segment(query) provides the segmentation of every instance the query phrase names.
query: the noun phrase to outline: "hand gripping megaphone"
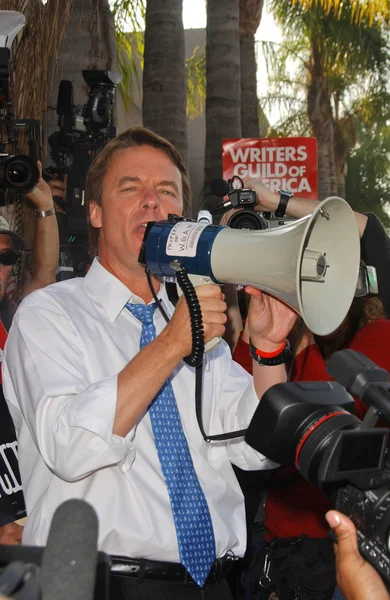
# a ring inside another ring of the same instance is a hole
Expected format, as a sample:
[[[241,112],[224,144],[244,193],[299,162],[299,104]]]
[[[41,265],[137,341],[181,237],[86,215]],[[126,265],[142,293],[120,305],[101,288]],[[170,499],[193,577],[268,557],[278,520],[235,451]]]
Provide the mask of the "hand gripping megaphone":
[[[218,284],[229,283],[254,286],[286,303],[299,313],[310,331],[318,335],[327,335],[335,331],[345,318],[353,300],[357,282],[360,260],[360,245],[357,224],[352,210],[345,201],[337,197],[330,197],[319,204],[311,215],[277,228],[258,231],[248,231],[187,221],[165,221],[148,224],[139,260],[148,267],[151,273],[160,278],[174,278],[178,266],[185,268],[188,273],[205,277]]]

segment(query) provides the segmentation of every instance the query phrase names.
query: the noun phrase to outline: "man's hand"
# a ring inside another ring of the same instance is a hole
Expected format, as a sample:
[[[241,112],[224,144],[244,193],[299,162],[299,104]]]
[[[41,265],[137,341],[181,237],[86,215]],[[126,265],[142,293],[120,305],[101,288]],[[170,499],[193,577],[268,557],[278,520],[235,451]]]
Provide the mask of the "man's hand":
[[[256,347],[266,352],[272,352],[278,349],[286,339],[297,318],[297,314],[288,306],[279,300],[262,292],[256,288],[248,286],[244,289],[251,297],[248,313],[248,319],[249,333],[252,343]]]
[[[35,209],[40,211],[44,210],[48,210],[53,208],[53,200],[51,190],[49,186],[42,177],[42,165],[40,161],[38,161],[37,164],[39,171],[39,179],[36,185],[29,193],[25,194],[25,197],[33,204]]]
[[[225,313],[227,306],[224,300],[224,296],[219,286],[212,284],[198,286],[195,288],[202,312],[205,344],[215,337],[223,337],[225,330],[225,325],[227,318]],[[165,331],[169,335],[170,341],[177,349],[179,355],[183,358],[191,353],[192,347],[192,336],[189,312],[185,298],[182,296],[178,302],[173,316]]]
[[[346,600],[389,600],[390,597],[380,576],[377,572],[360,554],[358,548],[356,530],[354,525],[350,519],[341,513],[332,510],[326,514],[326,518],[337,539],[335,546],[337,582]]]
[[[5,545],[16,545],[22,543],[22,539],[23,527],[15,523],[10,523],[0,527],[0,544]]]

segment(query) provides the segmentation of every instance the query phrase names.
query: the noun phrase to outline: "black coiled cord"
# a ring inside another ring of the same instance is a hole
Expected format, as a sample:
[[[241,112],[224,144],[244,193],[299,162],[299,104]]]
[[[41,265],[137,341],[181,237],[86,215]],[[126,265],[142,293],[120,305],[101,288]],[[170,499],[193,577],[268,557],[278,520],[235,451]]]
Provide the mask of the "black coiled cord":
[[[202,412],[203,363],[204,347],[205,349],[203,322],[200,305],[193,285],[189,278],[186,270],[180,266],[176,272],[176,278],[179,285],[187,302],[190,316],[192,333],[192,353],[183,360],[190,366],[196,367],[195,378],[195,400],[196,416],[199,428],[204,440],[208,443],[212,441],[223,441],[237,438],[245,436],[246,430],[239,430],[225,434],[207,435],[203,427]],[[148,283],[153,297],[166,322],[170,320],[163,307],[153,287],[150,270],[147,267],[145,270]]]
[[[189,366],[200,367],[203,363],[203,357],[205,349],[203,322],[201,308],[193,285],[188,276],[186,268],[179,266],[176,272],[176,278],[186,300],[190,316],[192,336],[192,350],[191,354],[183,359]],[[145,271],[150,290],[157,305],[167,323],[170,319],[164,310],[157,296],[152,283],[150,270],[146,267]]]
[[[188,276],[186,271],[183,267],[179,267],[176,273],[176,278],[186,300],[188,307],[191,322],[192,340],[192,351],[190,355],[184,358],[184,362],[190,366],[195,367],[202,365],[205,348],[203,322],[201,309],[197,295],[193,285]]]

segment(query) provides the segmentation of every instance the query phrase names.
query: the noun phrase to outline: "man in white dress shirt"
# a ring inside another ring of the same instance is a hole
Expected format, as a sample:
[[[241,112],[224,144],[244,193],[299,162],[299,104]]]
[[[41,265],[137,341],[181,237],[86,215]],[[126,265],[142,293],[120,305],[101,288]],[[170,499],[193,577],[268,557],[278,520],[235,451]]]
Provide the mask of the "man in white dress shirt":
[[[157,592],[161,598],[232,598],[222,575],[229,556],[242,557],[246,544],[244,500],[230,463],[245,469],[271,468],[275,465],[246,445],[242,438],[225,443],[205,443],[196,422],[194,396],[194,370],[182,361],[191,351],[191,332],[187,305],[182,298],[174,309],[160,280],[152,281],[159,299],[171,319],[167,326],[158,309],[153,313],[157,337],[140,350],[143,324],[125,307],[154,302],[145,274],[137,260],[147,222],[167,219],[169,213],[181,214],[188,203],[190,192],[185,168],[173,145],[144,128],[135,128],[120,135],[105,147],[90,168],[86,188],[93,242],[97,240],[98,254],[85,278],[64,281],[29,295],[18,309],[8,338],[3,376],[6,398],[18,432],[20,467],[28,514],[23,543],[45,545],[54,510],[68,498],[83,498],[95,508],[99,518],[99,548],[111,554],[129,557],[130,572],[140,576],[119,578],[111,598],[150,598]],[[215,561],[201,591],[184,569],[176,524],[151,425],[150,404],[170,378],[194,470],[207,503],[215,542]],[[205,431],[215,434],[246,428],[264,391],[272,385],[286,380],[285,365],[261,366],[254,362],[252,378],[232,360],[228,346],[223,341],[208,354],[204,371],[203,398]],[[251,288],[252,299],[248,317],[252,344],[265,354],[277,354],[296,318],[287,306]],[[213,284],[196,288],[204,321],[205,341],[224,334],[226,304],[221,289]],[[125,559],[120,569],[126,571]]]

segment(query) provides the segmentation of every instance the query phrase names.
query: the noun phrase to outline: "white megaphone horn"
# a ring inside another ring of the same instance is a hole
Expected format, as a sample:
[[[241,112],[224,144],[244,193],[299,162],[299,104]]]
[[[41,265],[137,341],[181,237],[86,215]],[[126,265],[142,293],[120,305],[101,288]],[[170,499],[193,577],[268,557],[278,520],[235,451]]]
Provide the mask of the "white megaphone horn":
[[[176,223],[162,222],[154,224],[147,233],[143,249],[143,260],[152,273],[160,277],[172,277],[178,264],[184,267],[188,273],[210,278],[214,283],[230,283],[254,286],[290,305],[303,319],[310,331],[317,335],[327,335],[335,331],[346,317],[355,294],[360,262],[360,244],[357,223],[352,210],[345,201],[337,197],[330,197],[319,204],[311,215],[277,228],[258,231],[239,230],[185,221]]]

